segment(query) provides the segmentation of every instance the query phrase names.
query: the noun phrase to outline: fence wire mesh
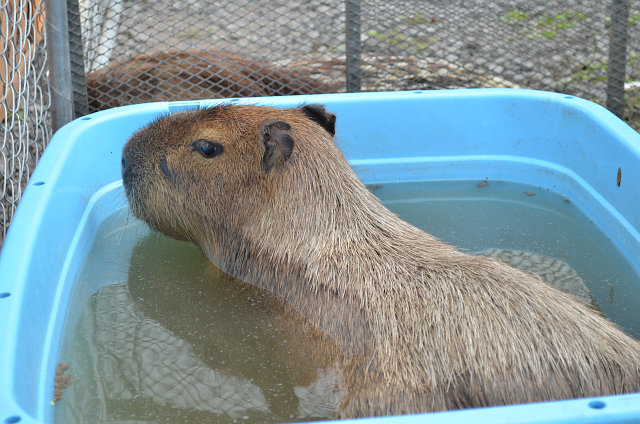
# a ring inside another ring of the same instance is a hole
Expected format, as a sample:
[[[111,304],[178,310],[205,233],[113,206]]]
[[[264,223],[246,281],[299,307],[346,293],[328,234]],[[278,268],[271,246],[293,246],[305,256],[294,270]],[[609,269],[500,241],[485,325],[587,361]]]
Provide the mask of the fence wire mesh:
[[[0,126],[2,133],[0,144],[0,246],[26,183],[50,137],[48,118],[50,99],[46,75],[46,58],[44,34],[44,9],[42,0],[0,0],[0,78],[2,83],[0,89]]]
[[[201,0],[159,1],[81,0],[81,12],[84,18],[85,58],[90,111],[144,101],[365,90],[369,91],[473,87],[519,87],[558,91],[583,97],[606,105],[640,129],[640,0],[614,0],[610,2],[565,0],[539,2],[509,1],[450,1],[328,0],[311,2],[273,1],[205,1]],[[617,96],[607,84],[621,79],[625,82]]]
[[[520,87],[555,91],[580,96],[604,105],[640,131],[640,0],[551,0],[540,2],[513,0],[496,1],[428,0],[320,0],[312,2],[275,0],[67,0],[74,116],[116,106],[151,101],[352,91],[367,91],[481,87]],[[0,213],[3,236],[29,174],[50,135],[47,120],[49,94],[46,77],[46,56],[41,33],[42,0],[0,0],[2,23],[2,101],[3,137],[1,155]]]
[[[93,38],[85,38],[85,47],[111,46],[96,53],[85,56],[90,111],[144,101],[312,93],[335,91],[344,87],[344,72],[337,68],[334,78],[329,77],[333,59],[340,56],[331,51],[337,48],[336,41],[344,47],[344,8],[330,2],[237,1],[222,2],[188,1],[120,2],[111,0],[94,0],[81,3],[81,13],[88,29],[101,25],[108,31],[96,31]],[[104,10],[111,10],[110,19],[104,19]]]

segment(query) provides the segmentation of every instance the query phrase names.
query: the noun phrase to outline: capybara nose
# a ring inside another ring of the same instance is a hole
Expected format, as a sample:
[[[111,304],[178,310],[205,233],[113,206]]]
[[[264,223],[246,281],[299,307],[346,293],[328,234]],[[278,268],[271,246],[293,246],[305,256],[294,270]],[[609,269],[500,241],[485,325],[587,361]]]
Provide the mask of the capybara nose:
[[[121,162],[122,173],[124,177],[124,175],[129,173],[131,168],[130,167],[129,163],[123,155]]]
[[[132,166],[134,165],[133,154],[133,149],[129,146],[125,146],[122,153],[121,164],[121,170],[123,181],[125,185],[131,180]]]
[[[123,152],[123,155],[121,161],[121,170],[123,179],[128,179],[131,169],[130,163],[127,159]]]

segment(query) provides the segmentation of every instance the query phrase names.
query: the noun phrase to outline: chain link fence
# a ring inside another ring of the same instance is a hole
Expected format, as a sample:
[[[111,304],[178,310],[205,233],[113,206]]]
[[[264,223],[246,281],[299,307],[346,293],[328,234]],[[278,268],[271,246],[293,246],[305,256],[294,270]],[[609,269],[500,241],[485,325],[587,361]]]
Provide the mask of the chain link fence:
[[[50,84],[55,93],[49,110],[54,130],[73,117],[116,106],[152,101],[332,92],[431,89],[474,87],[519,87],[555,91],[579,96],[603,104],[640,131],[640,0],[552,0],[536,2],[518,0],[490,1],[435,0],[425,1],[340,0],[296,1],[272,0],[79,0],[54,1],[47,3],[48,17],[63,9],[63,20],[54,24],[65,36],[49,43]],[[1,186],[2,235],[32,166],[29,158],[38,156],[49,136],[45,113],[49,100],[45,77],[46,60],[29,62],[23,88],[8,88],[32,97],[6,110],[24,110],[25,120],[5,111]],[[41,16],[41,0],[0,0],[0,9],[7,22],[34,22],[34,18],[16,19],[8,10],[20,9],[25,16]],[[30,45],[45,59],[44,43],[22,42],[21,46]],[[8,45],[6,34],[32,34],[23,30],[5,31],[3,22],[3,45]],[[2,54],[5,68],[10,67],[12,53],[5,47]],[[7,177],[9,167],[21,177]]]
[[[28,179],[35,166],[51,135],[47,114],[50,103],[49,90],[46,75],[46,56],[44,36],[44,9],[42,0],[0,0],[0,126],[2,133],[0,144],[0,245],[1,247],[10,220],[16,208]]]
[[[100,21],[108,30],[96,33],[94,24],[86,24],[85,67],[90,111],[141,101],[365,90],[369,91],[473,87],[519,87],[558,91],[583,97],[605,105],[640,129],[640,0],[614,0],[610,2],[566,0],[540,2],[508,1],[423,1],[329,0],[310,2],[265,1],[224,1],[208,2],[199,0],[157,1],[83,0],[80,8],[86,22]],[[110,45],[97,55],[95,48]]]
[[[119,10],[101,23],[106,27],[119,29],[99,42],[95,39],[85,39],[85,46],[110,43],[113,47],[87,61],[85,67],[90,111],[144,101],[315,93],[344,90],[344,69],[337,68],[333,79],[321,75],[332,68],[332,60],[341,58],[333,50],[335,41],[344,44],[344,5],[330,2],[238,1],[219,2],[191,1],[118,2],[111,0],[86,1],[80,12],[87,22],[102,20],[106,10]]]

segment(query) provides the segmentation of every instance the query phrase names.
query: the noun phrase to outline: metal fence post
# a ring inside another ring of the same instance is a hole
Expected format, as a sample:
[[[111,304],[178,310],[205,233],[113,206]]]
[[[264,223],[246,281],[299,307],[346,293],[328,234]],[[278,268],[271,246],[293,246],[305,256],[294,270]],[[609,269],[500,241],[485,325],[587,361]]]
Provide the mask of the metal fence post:
[[[606,104],[608,109],[619,117],[622,117],[624,108],[624,86],[626,70],[628,31],[629,5],[629,0],[612,0],[611,5],[611,24],[609,44],[609,57],[607,81],[607,99]]]
[[[346,92],[359,92],[361,89],[361,27],[360,23],[361,15],[361,0],[346,0],[346,78]]]
[[[73,104],[70,65],[68,21],[66,0],[45,0],[46,16],[47,51],[49,66],[49,85],[51,92],[51,113],[52,131],[54,132],[73,119]]]
[[[67,0],[68,25],[69,31],[69,44],[70,64],[71,80],[73,92],[73,107],[74,119],[89,114],[85,72],[84,55],[81,21],[78,0]]]

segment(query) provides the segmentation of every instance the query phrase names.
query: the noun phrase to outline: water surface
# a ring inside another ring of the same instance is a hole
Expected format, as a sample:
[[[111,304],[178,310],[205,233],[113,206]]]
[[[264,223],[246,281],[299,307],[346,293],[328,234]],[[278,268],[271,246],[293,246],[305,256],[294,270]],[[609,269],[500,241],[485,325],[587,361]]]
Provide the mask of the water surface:
[[[123,208],[103,221],[74,285],[58,361],[68,363],[73,382],[56,405],[55,417],[57,423],[248,422],[257,423],[329,419],[341,397],[341,369],[317,352],[318,336],[285,311],[273,298],[224,274],[211,265],[197,247],[153,234]],[[370,186],[371,190],[404,219],[450,243],[469,251],[499,257],[515,266],[538,274],[599,308],[633,336],[640,337],[640,278],[608,238],[569,201],[560,195],[535,187],[503,182],[460,181],[400,183]]]

